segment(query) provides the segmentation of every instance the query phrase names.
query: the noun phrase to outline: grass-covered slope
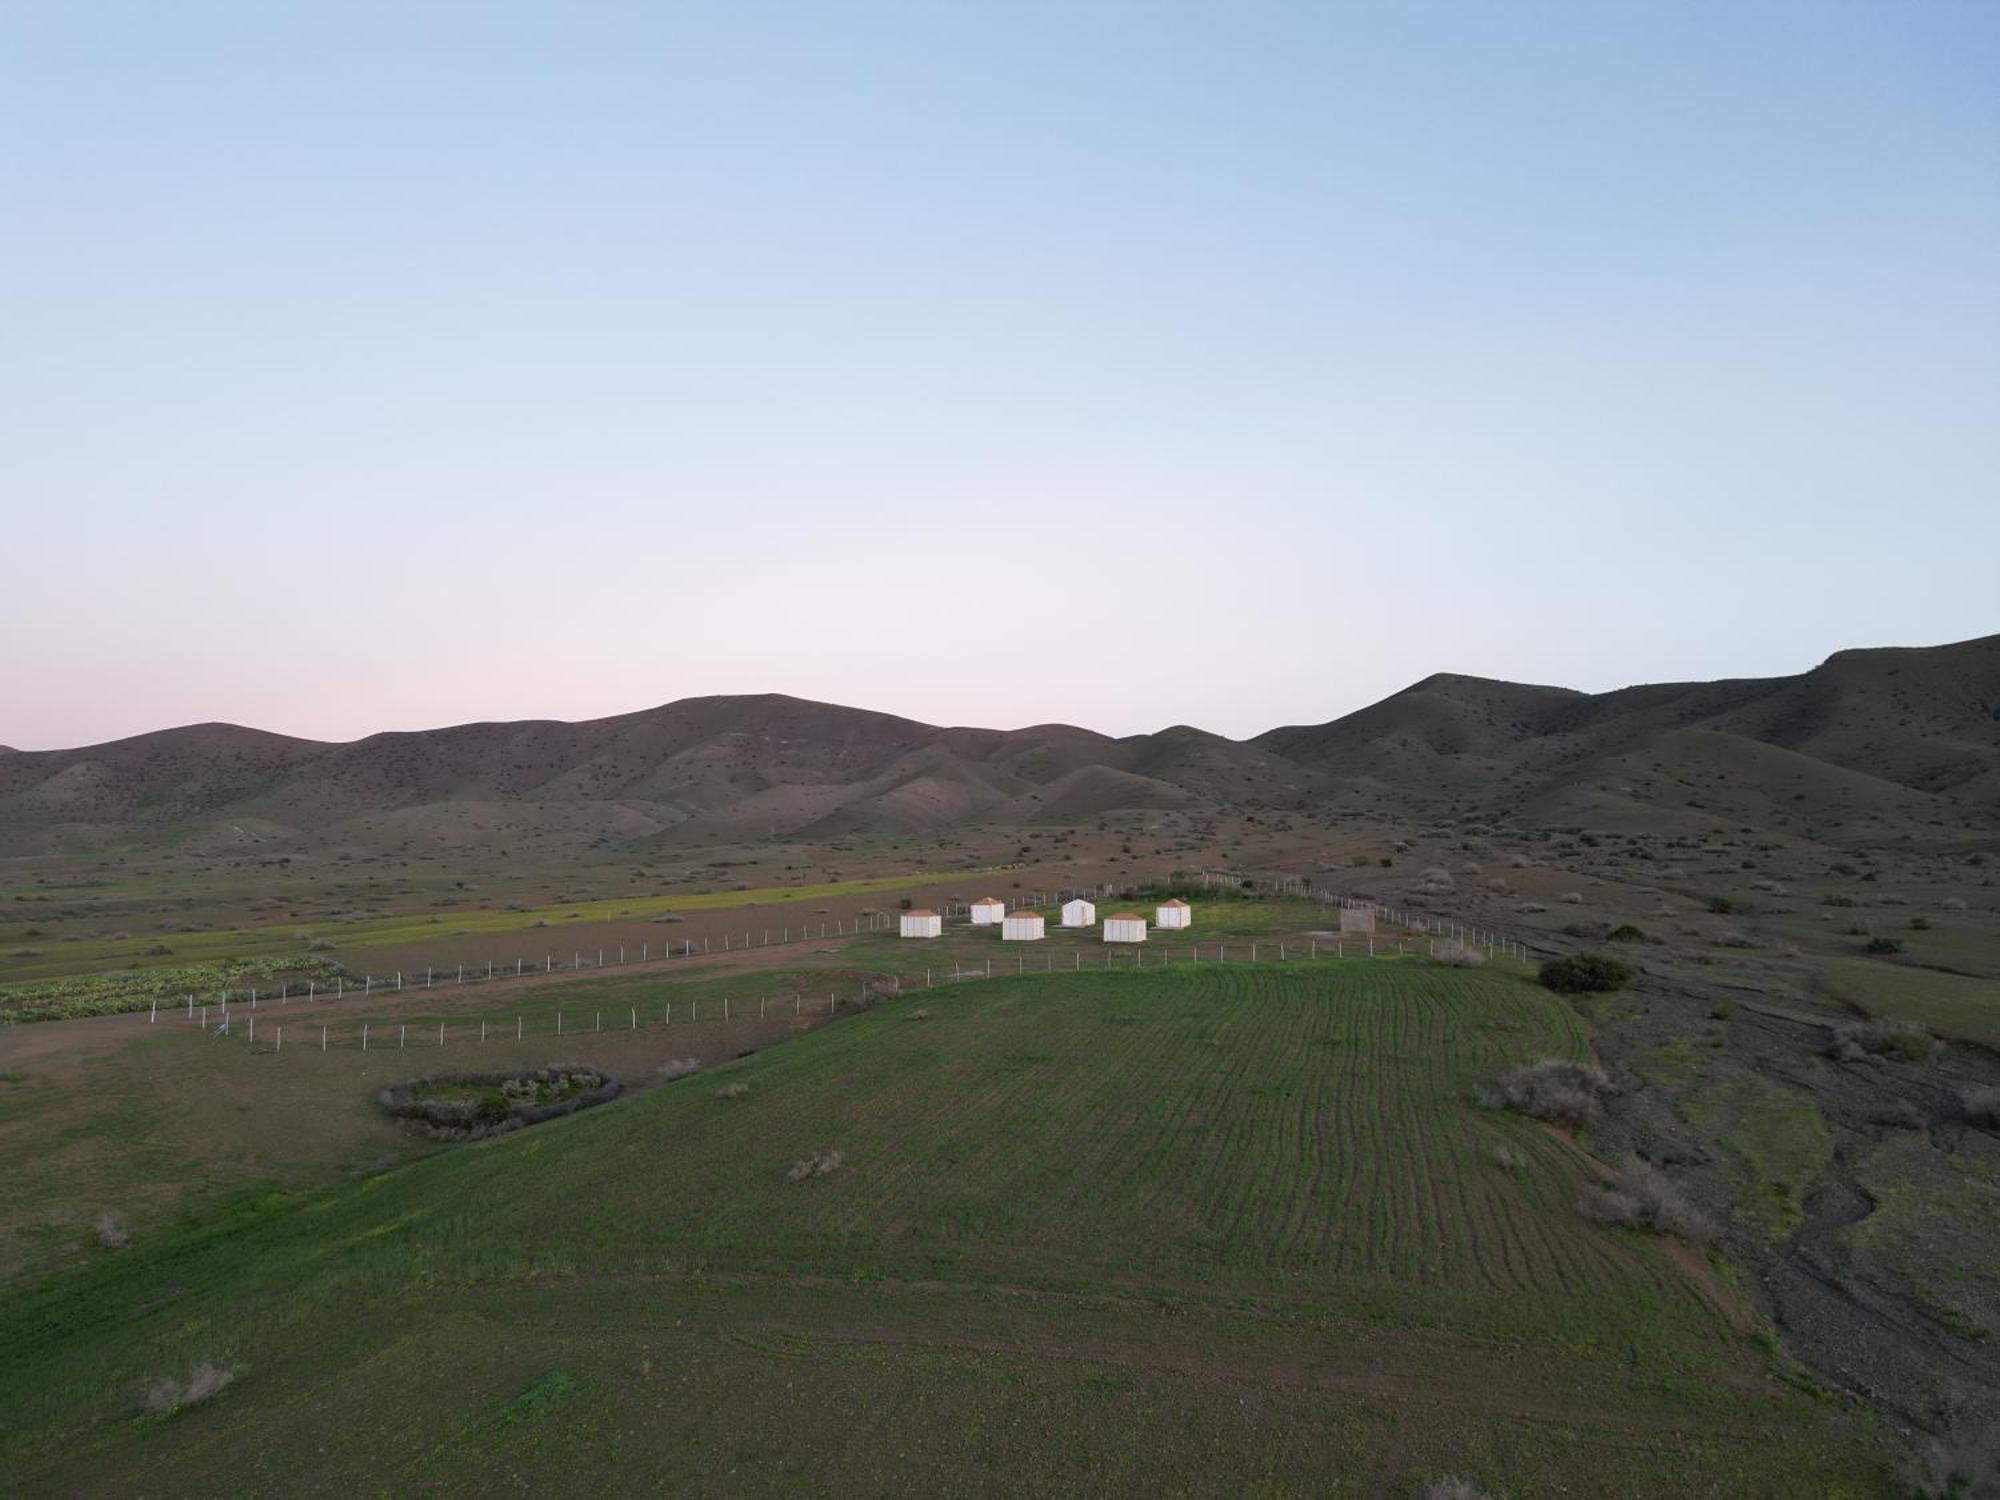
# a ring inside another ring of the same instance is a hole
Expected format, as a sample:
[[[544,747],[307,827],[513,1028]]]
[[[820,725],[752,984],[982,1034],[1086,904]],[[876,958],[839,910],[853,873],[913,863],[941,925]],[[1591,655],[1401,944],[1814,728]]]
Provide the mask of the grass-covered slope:
[[[1575,1013],[1517,976],[1396,963],[1003,978],[895,1003],[733,1065],[591,1112],[319,1194],[273,1196],[24,1294],[0,1311],[0,1464],[24,1492],[329,1493],[598,1488],[708,1492],[1063,1492],[1400,1494],[1448,1471],[1476,1477],[1497,1494],[1876,1494],[1869,1458],[1829,1411],[1774,1378],[1745,1307],[1713,1268],[1663,1241],[1587,1222],[1573,1207],[1592,1165],[1567,1141],[1469,1102],[1479,1085],[1514,1060],[1583,1051]],[[207,1362],[238,1374],[214,1399],[167,1416],[134,1416],[145,1382]],[[839,1162],[795,1181],[794,1162]]]

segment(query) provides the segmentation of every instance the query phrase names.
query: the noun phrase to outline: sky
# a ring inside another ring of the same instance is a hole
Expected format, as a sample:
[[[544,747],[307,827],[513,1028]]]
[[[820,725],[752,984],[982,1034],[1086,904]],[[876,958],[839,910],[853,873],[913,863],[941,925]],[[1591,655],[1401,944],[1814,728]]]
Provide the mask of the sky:
[[[1582,687],[1797,672],[1848,646],[1937,643],[2000,631],[2000,6],[1983,3],[985,3],[130,4],[0,3],[0,744],[47,749],[216,719],[331,740],[480,719],[597,717],[696,694],[779,691],[957,724],[1077,723],[1119,734],[1190,722],[1232,736],[1337,717],[1438,670]]]

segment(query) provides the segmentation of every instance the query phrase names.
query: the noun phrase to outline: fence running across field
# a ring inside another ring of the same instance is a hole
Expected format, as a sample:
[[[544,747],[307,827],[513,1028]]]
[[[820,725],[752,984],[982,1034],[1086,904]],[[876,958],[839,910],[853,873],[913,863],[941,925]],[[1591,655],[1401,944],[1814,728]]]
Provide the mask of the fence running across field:
[[[802,991],[753,999],[711,998],[704,1018],[701,999],[686,1000],[678,1022],[673,1000],[658,1009],[629,1006],[622,1027],[614,1009],[609,1029],[601,1007],[574,1013],[560,1008],[532,1034],[567,1036],[746,1020],[769,1020],[774,1006],[781,1018],[789,1004],[793,1017],[835,1016],[841,1008],[865,1009],[884,999],[943,985],[1010,976],[1006,963],[989,959],[977,965],[955,960],[948,974],[940,967],[870,979],[855,998],[843,1002],[836,991],[808,996]],[[1353,960],[1433,955],[1442,935],[1396,937],[1376,936],[1354,938],[1263,939],[1176,948],[1120,945],[1103,949],[1101,963],[1078,947],[1065,963],[1047,951],[1040,966],[1018,953],[1012,974],[1129,970],[1210,964],[1285,964],[1326,959]],[[289,1010],[274,1018],[267,1004],[262,1012],[270,1055],[283,1053],[287,1024],[293,1029],[293,1051],[355,1048],[361,1051],[484,1044],[490,1040],[520,1040],[529,1035],[525,1015],[416,1023],[361,1021],[315,1023],[291,1020]],[[252,1052],[257,1052],[258,999],[253,995],[249,1002],[202,1004],[189,997],[184,1014],[171,1007],[167,1017],[217,1036],[242,1036]],[[148,1019],[159,1022],[157,1006]]]
[[[168,1004],[168,1020],[183,1019],[209,1031],[211,1008],[220,1034],[234,1035],[233,1022],[248,1010],[243,1032],[253,1039],[259,1007],[304,1005],[476,985],[498,979],[524,979],[534,975],[577,974],[655,960],[648,941],[633,958],[629,945],[596,948],[594,961],[586,950],[574,949],[567,964],[548,951],[540,965],[518,957],[511,967],[498,959],[446,969],[428,965],[419,981],[414,971],[396,971],[387,977],[365,974],[358,985],[338,976],[329,988],[309,980],[302,995],[285,983],[273,994],[252,986],[240,995],[225,988],[206,1002],[189,993],[182,1008]],[[1265,881],[1272,889],[1339,907],[1365,907],[1412,937],[1374,936],[1239,941],[1234,959],[1227,944],[1217,943],[1207,962],[1265,961],[1274,947],[1278,963],[1301,957],[1348,957],[1349,943],[1356,947],[1355,957],[1402,956],[1408,942],[1424,941],[1430,954],[1441,939],[1485,948],[1488,954],[1526,958],[1529,950],[1512,936],[1433,915],[1409,913],[1377,902],[1315,888],[1307,878],[1291,876]],[[900,913],[877,911],[822,922],[747,929],[740,935],[707,936],[663,943],[659,961],[684,960],[803,942],[892,931]],[[1136,899],[1139,889],[1107,884],[1081,889],[1026,893],[1019,904],[1030,909],[1061,904],[1072,899]],[[1130,957],[1133,967],[1144,967],[1149,949],[1106,948],[1102,968],[1114,968],[1119,957]],[[992,977],[991,961],[983,967],[955,964],[951,980]],[[951,917],[970,913],[968,903],[945,902],[940,913]],[[276,1051],[282,1050],[282,1022],[266,1022]],[[1201,871],[1204,886],[1220,877],[1239,885],[1243,877]],[[330,1046],[331,1023],[320,1025],[319,1050]],[[1190,944],[1186,962],[1202,963],[1202,944]],[[1173,961],[1171,948],[1152,947],[1162,966]],[[368,1051],[372,1023],[363,1023],[358,1045]],[[397,1047],[407,1046],[408,1025],[396,1023]],[[148,1012],[149,1024],[159,1022],[161,1005],[155,999]],[[640,1027],[637,1009],[629,1007],[628,1030]],[[1017,974],[1030,972],[1025,955],[1017,957]],[[602,1030],[602,1011],[593,1011],[593,1030]],[[891,976],[891,994],[902,990],[901,976]],[[829,993],[826,1014],[832,1014],[840,1002]],[[440,1023],[438,1045],[444,1045],[449,1023]],[[1048,954],[1042,971],[1055,969],[1054,954]],[[1080,948],[1071,967],[1086,968]],[[562,1034],[564,1011],[557,1011],[556,1032]],[[926,969],[923,985],[940,982]],[[802,1015],[804,1000],[795,994],[791,998]],[[656,1024],[672,1024],[670,1004],[662,1020]],[[487,1039],[488,1023],[481,1021],[480,1041]],[[516,1016],[515,1032],[523,1036],[523,1019]],[[697,1001],[688,1020],[699,1019]],[[731,1002],[723,1000],[724,1020]]]

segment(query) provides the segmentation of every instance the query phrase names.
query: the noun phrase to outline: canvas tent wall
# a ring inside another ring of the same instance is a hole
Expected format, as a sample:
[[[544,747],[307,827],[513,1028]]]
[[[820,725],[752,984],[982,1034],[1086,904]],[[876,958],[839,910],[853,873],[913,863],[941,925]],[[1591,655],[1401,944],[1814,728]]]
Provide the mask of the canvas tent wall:
[[[975,925],[992,925],[1001,922],[1005,913],[1005,904],[994,898],[987,897],[974,901],[969,909],[971,922]]]
[[[1096,925],[1096,909],[1094,903],[1081,898],[1076,898],[1064,904],[1061,909],[1061,925],[1066,928],[1082,928]]]
[[[1192,917],[1191,907],[1186,902],[1176,898],[1161,903],[1156,910],[1156,925],[1163,929],[1185,929],[1191,927]]]
[[[1038,911],[1017,911],[1006,914],[1002,926],[1002,941],[1034,941],[1043,939],[1045,935],[1045,919]]]
[[[1147,940],[1147,923],[1143,917],[1134,913],[1117,913],[1105,918],[1103,925],[1103,940],[1107,942],[1142,942]]]
[[[942,920],[937,912],[925,909],[914,909],[900,913],[900,936],[906,938],[933,938],[941,936]]]

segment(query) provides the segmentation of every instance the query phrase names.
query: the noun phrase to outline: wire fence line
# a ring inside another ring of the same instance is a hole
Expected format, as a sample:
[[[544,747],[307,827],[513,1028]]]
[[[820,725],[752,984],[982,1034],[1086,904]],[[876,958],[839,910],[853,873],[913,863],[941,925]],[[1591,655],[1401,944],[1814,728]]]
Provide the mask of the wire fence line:
[[[357,983],[340,974],[330,984],[308,979],[301,995],[290,982],[281,982],[275,992],[253,985],[240,992],[224,987],[205,1000],[190,992],[183,1000],[187,1020],[196,1020],[213,1005],[222,1017],[247,1008],[254,1018],[260,1006],[306,1004],[474,986],[494,981],[564,973],[572,976],[623,966],[690,959],[821,940],[891,932],[897,925],[898,911],[865,910],[851,919],[756,927],[714,935],[663,942],[656,961],[650,940],[641,944],[635,956],[629,944],[574,950],[568,962],[547,950],[540,965],[518,956],[510,968],[504,960],[426,966],[420,979],[415,970],[396,970],[382,977],[365,972]],[[1383,922],[1431,943],[1442,939],[1484,947],[1488,954],[1528,958],[1528,948],[1512,936],[1432,914],[1413,913],[1374,901],[1316,887],[1308,878],[1292,876],[1265,880],[1271,888],[1343,909],[1366,909]],[[1057,906],[1073,899],[1132,899],[1154,886],[1104,884],[1023,894],[1022,906]],[[1344,943],[1367,944],[1368,956],[1374,956],[1375,935],[1359,933],[1337,939],[1337,956],[1345,957]],[[939,914],[951,917],[968,916],[972,903],[947,900]],[[147,1011],[149,1023],[157,1023],[162,1009],[156,997]],[[1229,871],[1227,883],[1240,889],[1246,877]],[[1189,962],[1200,962],[1200,945],[1195,944]],[[1315,957],[1320,938],[1305,939]],[[1226,945],[1218,943],[1218,958],[1226,962]],[[1250,961],[1256,961],[1257,941],[1252,941]],[[1220,872],[1201,871],[1206,882]]]
[[[263,1009],[265,1045],[259,1044],[257,1004],[190,1003],[184,1019],[176,1008],[167,1015],[217,1039],[242,1037],[251,1053],[280,1055],[285,1049],[287,1027],[292,1031],[292,1051],[444,1049],[448,1045],[482,1045],[491,1041],[524,1040],[530,1035],[564,1037],[729,1023],[790,1015],[795,1020],[869,1009],[886,999],[966,982],[1045,974],[1187,968],[1219,964],[1276,966],[1325,960],[1359,961],[1434,955],[1439,938],[1373,936],[1365,939],[1262,939],[1175,948],[1120,945],[1088,958],[1082,948],[1071,950],[1068,963],[1047,951],[1040,966],[1021,953],[1010,970],[1004,959],[972,963],[955,959],[948,974],[941,966],[869,978],[855,997],[844,1000],[836,990],[808,995],[802,990],[754,998],[720,997],[694,998],[653,1007],[628,1006],[623,1018],[600,1007],[574,1012],[561,1007],[529,1029],[526,1015],[415,1022],[373,1020],[303,1023]]]

